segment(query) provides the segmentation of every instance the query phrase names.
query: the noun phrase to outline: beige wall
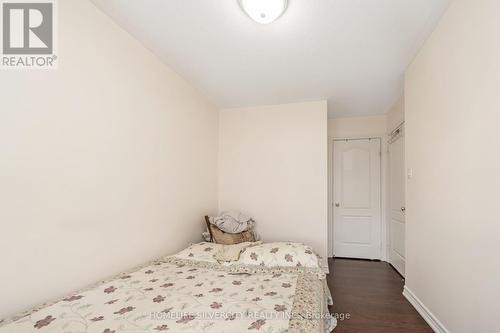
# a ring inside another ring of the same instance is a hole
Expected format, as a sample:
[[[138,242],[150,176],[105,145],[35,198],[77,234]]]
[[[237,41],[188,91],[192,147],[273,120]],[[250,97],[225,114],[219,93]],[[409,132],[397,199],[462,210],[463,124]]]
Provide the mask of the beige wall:
[[[365,138],[385,135],[387,131],[387,120],[386,115],[382,115],[378,116],[356,117],[337,118],[331,119],[328,120],[328,136],[332,138]]]
[[[0,257],[2,266],[0,276],[0,317],[28,308],[36,303],[52,299],[153,258],[173,252],[200,238],[204,213],[215,213],[217,209],[217,110],[180,78],[87,1],[59,1],[59,69],[49,71],[0,71],[0,224]]]
[[[396,128],[404,122],[404,96],[401,96],[394,104],[386,115],[387,121],[387,129],[388,133],[390,133],[396,129]]]
[[[327,245],[327,106],[325,101],[317,102],[223,110],[220,112],[219,165],[219,210],[240,210],[249,214],[256,219],[259,232],[265,241],[297,241],[309,244],[322,256],[326,257]]]
[[[381,219],[381,238],[382,246],[381,259],[386,261],[387,255],[386,246],[387,248],[386,208],[387,190],[386,192],[387,172],[387,115],[381,115],[377,116],[351,117],[328,119],[328,146],[329,154],[328,163],[329,179],[328,202],[333,202],[333,139],[360,138],[381,138],[381,149],[382,153],[381,162],[381,204],[382,208]],[[333,232],[333,212],[332,205],[328,204],[329,225],[328,238],[328,250],[329,256],[333,256],[333,241],[334,237]]]
[[[500,266],[499,262],[500,242],[500,197],[498,193],[500,186],[500,133],[498,129],[500,111],[500,2],[496,0],[455,0],[406,74],[406,140],[407,166],[413,169],[413,178],[407,182],[407,248],[406,285],[439,321],[451,332],[498,332]]]

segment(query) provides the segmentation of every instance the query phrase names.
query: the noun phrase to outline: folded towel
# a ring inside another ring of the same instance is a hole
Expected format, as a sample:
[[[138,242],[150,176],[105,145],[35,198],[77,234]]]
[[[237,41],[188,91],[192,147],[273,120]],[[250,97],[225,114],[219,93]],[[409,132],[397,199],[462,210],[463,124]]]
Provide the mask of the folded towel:
[[[222,245],[220,249],[215,253],[213,257],[219,262],[230,262],[239,260],[240,254],[247,248],[258,245],[262,244],[261,240],[256,242],[245,242],[232,245]]]

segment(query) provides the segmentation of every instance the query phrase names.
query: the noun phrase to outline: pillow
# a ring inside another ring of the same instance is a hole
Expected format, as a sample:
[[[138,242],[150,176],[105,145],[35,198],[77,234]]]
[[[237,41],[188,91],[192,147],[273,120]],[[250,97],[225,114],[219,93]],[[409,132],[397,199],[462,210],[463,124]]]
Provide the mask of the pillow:
[[[300,243],[284,242],[276,242],[272,243],[267,243],[248,248],[242,253],[241,252],[239,263],[249,265],[260,265],[268,267],[294,267],[307,267],[320,268],[320,263],[319,256],[315,254],[311,247]]]
[[[255,246],[260,244],[263,242],[245,242],[237,244],[231,245],[221,245],[221,247],[214,255],[214,259],[218,261],[219,263],[224,262],[234,262],[239,260],[241,254],[246,248]]]
[[[208,216],[206,216],[206,220],[207,226],[213,242],[219,244],[227,245],[231,245],[246,242],[255,242],[255,236],[252,230],[248,230],[240,233],[233,234],[225,232],[221,230],[216,226],[209,222]]]
[[[176,258],[196,260],[200,261],[217,262],[214,258],[214,254],[220,250],[223,246],[222,245],[206,242],[202,242],[200,243],[194,244],[174,255]]]

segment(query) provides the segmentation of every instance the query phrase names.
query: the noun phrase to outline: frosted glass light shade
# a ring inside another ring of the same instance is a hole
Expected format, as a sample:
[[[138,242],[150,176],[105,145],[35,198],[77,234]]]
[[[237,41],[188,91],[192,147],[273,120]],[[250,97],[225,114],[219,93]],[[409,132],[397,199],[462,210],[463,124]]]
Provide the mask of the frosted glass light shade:
[[[280,17],[285,11],[287,7],[288,1],[286,0],[239,0],[239,3],[244,12],[251,18],[255,21],[261,24],[267,24],[271,23]]]

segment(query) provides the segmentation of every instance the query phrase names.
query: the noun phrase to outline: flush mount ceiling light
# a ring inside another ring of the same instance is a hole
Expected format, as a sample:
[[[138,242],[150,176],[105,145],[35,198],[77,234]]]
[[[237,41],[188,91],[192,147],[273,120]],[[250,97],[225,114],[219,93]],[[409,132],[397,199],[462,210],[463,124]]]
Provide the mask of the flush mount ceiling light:
[[[280,17],[284,13],[286,9],[288,4],[288,0],[238,0],[240,6],[245,13],[251,18],[255,21],[261,24],[267,24],[271,23]]]

